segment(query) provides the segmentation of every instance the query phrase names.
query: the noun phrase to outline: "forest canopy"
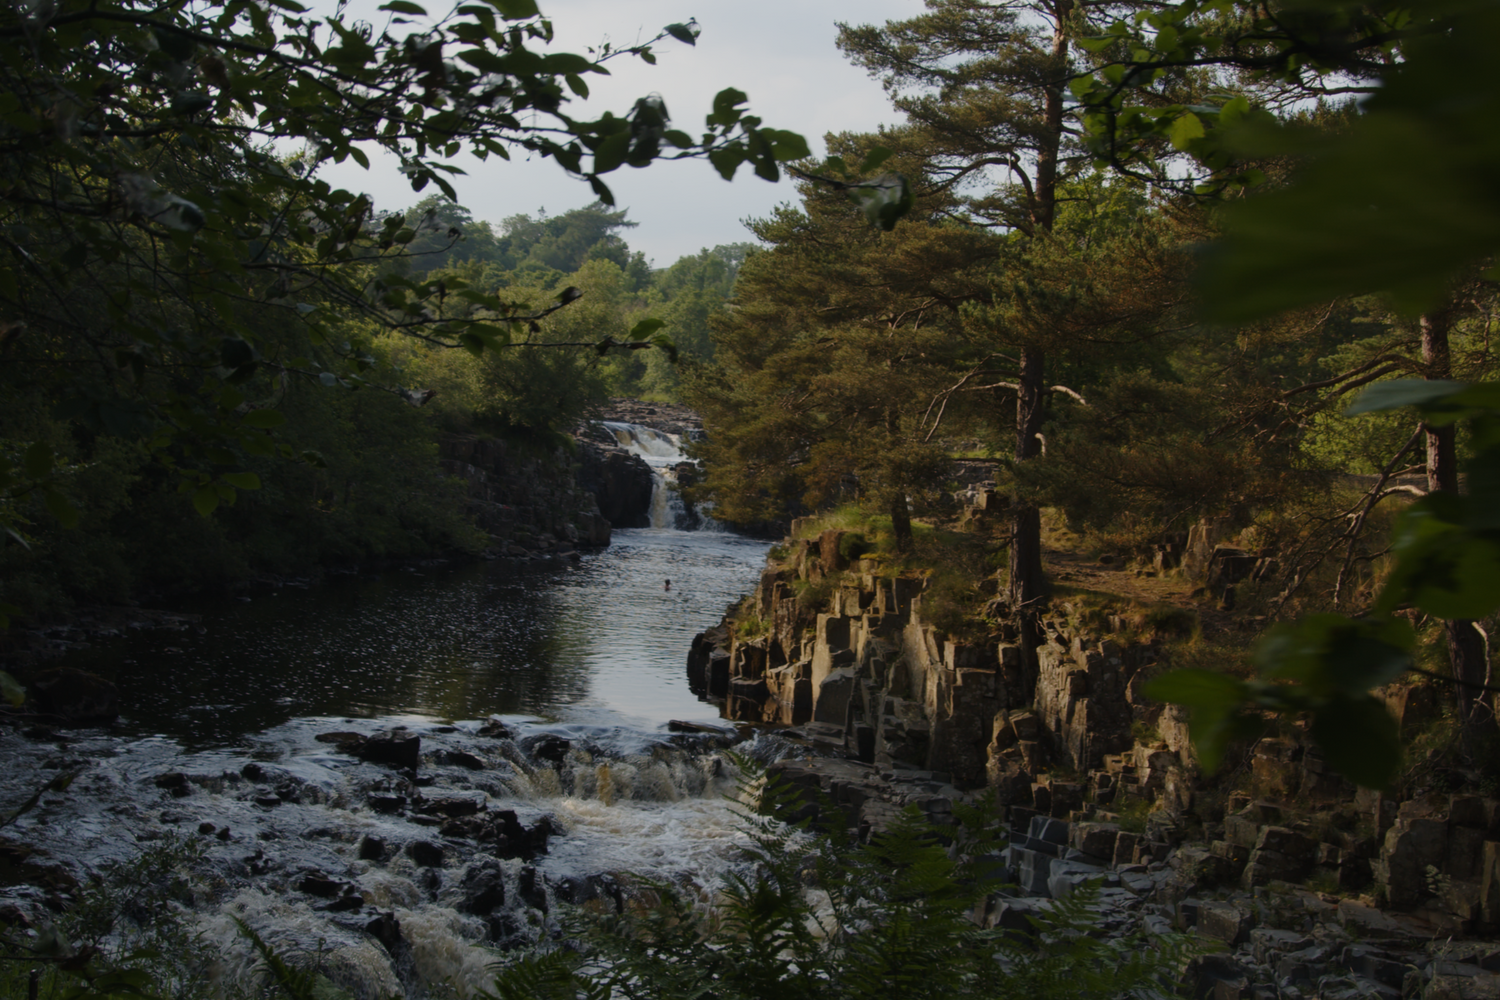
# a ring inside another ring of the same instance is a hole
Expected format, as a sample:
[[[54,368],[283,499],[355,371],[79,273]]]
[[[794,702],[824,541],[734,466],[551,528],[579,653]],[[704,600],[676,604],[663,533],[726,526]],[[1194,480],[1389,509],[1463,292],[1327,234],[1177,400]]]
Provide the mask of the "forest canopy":
[[[658,96],[597,118],[572,115],[570,103],[616,60],[654,61],[653,46],[694,44],[697,25],[673,24],[640,44],[571,54],[553,45],[553,26],[531,0],[503,0],[441,12],[393,0],[376,26],[284,1],[204,5],[66,2],[8,8],[0,17],[0,377],[8,404],[0,425],[0,518],[7,569],[1,602],[29,612],[75,597],[118,598],[143,580],[197,581],[306,558],[406,552],[476,544],[451,488],[434,480],[436,435],[478,424],[550,442],[609,392],[673,392],[673,329],[689,357],[707,350],[706,318],[727,296],[745,249],[711,250],[657,278],[623,237],[631,225],[606,183],[613,170],[693,157],[727,180],[742,166],[769,180],[808,149],[799,135],[762,126],[737,89],[723,92],[696,136],[675,128]],[[516,153],[548,159],[579,180],[582,209],[480,222],[453,201],[454,157],[466,151],[494,170]],[[407,210],[331,185],[319,176],[324,163],[368,163],[378,151],[395,159],[418,201]],[[181,520],[191,510],[226,514],[217,521]]]

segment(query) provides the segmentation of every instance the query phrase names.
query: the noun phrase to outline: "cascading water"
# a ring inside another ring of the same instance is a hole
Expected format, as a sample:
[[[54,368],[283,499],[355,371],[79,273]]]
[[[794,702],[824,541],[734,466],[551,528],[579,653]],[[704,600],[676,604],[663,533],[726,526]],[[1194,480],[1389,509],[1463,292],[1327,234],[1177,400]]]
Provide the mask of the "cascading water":
[[[463,997],[487,987],[496,949],[552,933],[560,901],[615,906],[635,873],[707,892],[738,861],[733,764],[722,748],[739,737],[688,691],[683,664],[691,639],[751,586],[763,563],[766,544],[727,534],[667,529],[617,530],[610,548],[571,567],[522,575],[499,563],[411,570],[200,603],[161,629],[126,622],[123,637],[74,649],[65,663],[109,676],[122,688],[122,721],[112,730],[0,729],[0,814],[11,812],[54,776],[77,773],[67,790],[50,792],[3,832],[11,844],[34,849],[20,883],[0,888],[0,904],[45,922],[57,900],[48,866],[82,880],[152,844],[192,844],[194,885],[181,913],[211,959],[203,974],[245,983],[255,955],[232,918],[239,918],[288,958],[315,959],[335,983],[362,1000],[400,995],[417,1000],[450,984]],[[349,752],[378,732],[420,740],[417,758],[387,765]],[[763,736],[738,748],[772,760],[786,744]]]
[[[651,527],[655,529],[673,528],[679,530],[723,530],[717,521],[688,507],[675,489],[679,466],[695,461],[683,452],[681,436],[641,425],[614,421],[603,421],[602,426],[611,433],[622,447],[643,459],[652,468],[653,488],[650,511]]]

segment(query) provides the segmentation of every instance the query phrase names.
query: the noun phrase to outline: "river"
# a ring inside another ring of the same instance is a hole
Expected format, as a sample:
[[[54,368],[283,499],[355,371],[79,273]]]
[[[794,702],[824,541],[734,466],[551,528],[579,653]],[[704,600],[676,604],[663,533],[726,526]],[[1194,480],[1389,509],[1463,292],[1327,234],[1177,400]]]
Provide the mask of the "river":
[[[685,660],[691,639],[755,584],[767,544],[723,533],[656,528],[616,531],[613,545],[574,564],[522,571],[500,562],[405,571],[274,590],[188,608],[202,617],[174,631],[141,627],[74,653],[68,663],[114,677],[122,690],[122,719],[112,730],[0,732],[0,802],[12,809],[56,774],[78,775],[5,830],[7,841],[32,849],[30,875],[53,865],[87,882],[152,845],[174,845],[196,885],[177,917],[205,944],[203,975],[231,981],[250,975],[254,955],[230,918],[236,916],[289,956],[315,955],[332,980],[358,997],[426,997],[440,983],[464,996],[486,987],[495,951],[548,933],[560,899],[613,899],[631,872],[705,889],[737,859],[738,828],[731,802],[738,770],[723,751],[734,735],[686,686]],[[359,737],[419,738],[421,762],[413,770],[376,763],[348,753]],[[8,875],[0,883],[0,902],[42,918],[60,890],[16,884]],[[758,736],[740,748],[768,760],[785,748],[776,737]],[[705,722],[710,732],[679,732],[670,720]]]
[[[201,621],[174,631],[132,629],[122,639],[77,652],[66,662],[114,678],[126,692],[123,732],[175,738],[194,748],[236,746],[244,737],[296,718],[347,716],[368,719],[452,720],[521,713],[554,722],[652,729],[672,719],[708,721],[718,714],[688,691],[684,666],[692,636],[717,622],[727,606],[754,586],[768,545],[727,533],[649,528],[616,530],[612,546],[567,568],[518,570],[510,563],[483,563],[342,579],[312,588],[287,587],[185,608],[202,615]]]

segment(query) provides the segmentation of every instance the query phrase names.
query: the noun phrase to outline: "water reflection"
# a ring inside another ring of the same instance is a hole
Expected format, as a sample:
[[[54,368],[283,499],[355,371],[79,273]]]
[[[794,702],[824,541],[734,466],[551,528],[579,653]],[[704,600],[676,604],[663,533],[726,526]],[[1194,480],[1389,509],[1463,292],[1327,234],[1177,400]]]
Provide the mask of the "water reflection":
[[[654,726],[671,718],[713,719],[715,712],[688,693],[683,664],[692,635],[717,621],[725,606],[752,587],[764,559],[766,544],[723,534],[644,529],[616,532],[614,546],[569,570],[519,572],[493,563],[427,573],[404,572],[335,582],[309,590],[285,589],[240,601],[202,606],[201,630],[140,632],[77,654],[70,662],[115,678],[124,691],[125,726],[133,732],[169,734],[194,747],[240,745],[243,736],[304,716],[468,718],[517,713],[599,725]]]

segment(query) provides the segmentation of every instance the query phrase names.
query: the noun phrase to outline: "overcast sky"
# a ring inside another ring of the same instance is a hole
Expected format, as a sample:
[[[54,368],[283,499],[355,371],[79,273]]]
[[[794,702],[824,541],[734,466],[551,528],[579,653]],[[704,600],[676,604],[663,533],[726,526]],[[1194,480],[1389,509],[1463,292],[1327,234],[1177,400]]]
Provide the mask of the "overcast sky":
[[[835,45],[837,21],[858,24],[908,18],[923,11],[921,0],[581,0],[540,0],[541,11],[555,22],[557,51],[581,51],[607,40],[618,49],[650,38],[667,24],[696,18],[703,32],[694,48],[671,39],[657,45],[655,67],[623,55],[608,63],[612,76],[587,76],[592,92],[585,114],[577,101],[569,109],[577,117],[591,117],[605,110],[626,113],[637,98],[656,92],[663,95],[676,127],[697,137],[715,94],[731,85],[749,94],[749,108],[769,127],[795,130],[807,137],[816,155],[827,155],[821,138],[830,131],[870,131],[897,120],[877,82],[845,60]],[[625,233],[626,241],[661,268],[704,247],[753,239],[739,220],[767,214],[776,204],[796,199],[790,182],[767,183],[743,166],[733,182],[724,182],[705,160],[654,164],[642,170],[623,167],[604,178],[638,227]],[[467,157],[457,162],[469,175],[454,179],[460,201],[479,219],[495,222],[518,213],[560,213],[592,202],[588,183],[569,178],[550,160],[481,162]],[[332,184],[371,194],[380,209],[407,208],[433,189],[418,194],[388,165],[376,161],[368,173],[349,161],[323,167],[319,175]],[[376,20],[350,3],[351,15]],[[433,0],[428,9],[438,11],[443,0]]]

